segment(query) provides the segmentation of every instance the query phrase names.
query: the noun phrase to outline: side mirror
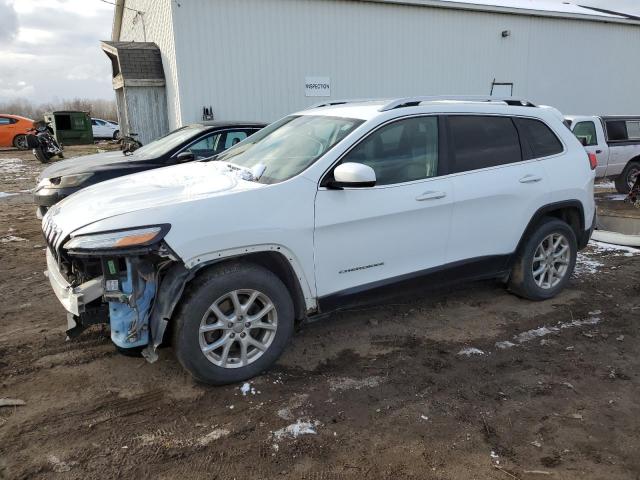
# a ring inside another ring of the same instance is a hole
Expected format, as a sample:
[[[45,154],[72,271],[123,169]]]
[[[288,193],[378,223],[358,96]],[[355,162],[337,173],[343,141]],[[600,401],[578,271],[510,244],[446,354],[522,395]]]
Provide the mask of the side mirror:
[[[176,158],[179,163],[188,162],[195,160],[195,155],[191,152],[186,151],[178,154]]]
[[[376,178],[375,171],[370,167],[364,164],[347,162],[340,165],[334,170],[334,180],[329,186],[333,188],[342,188],[347,187],[351,188],[364,187],[373,187],[376,183]]]

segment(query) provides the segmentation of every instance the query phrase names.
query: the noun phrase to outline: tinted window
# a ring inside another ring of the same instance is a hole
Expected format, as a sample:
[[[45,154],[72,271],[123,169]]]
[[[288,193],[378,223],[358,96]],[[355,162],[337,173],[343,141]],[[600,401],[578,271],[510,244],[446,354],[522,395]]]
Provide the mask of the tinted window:
[[[11,119],[4,117],[0,117],[0,125],[8,125],[12,123],[11,120]]]
[[[628,138],[631,139],[640,139],[640,121],[630,121],[628,122],[627,123],[627,130]]]
[[[342,161],[360,163],[370,166],[376,172],[376,185],[386,185],[418,180],[436,176],[438,168],[438,117],[421,117],[402,120],[381,128],[370,135],[353,149]]]
[[[217,150],[223,150],[220,143],[221,134],[217,133],[219,134],[210,135],[198,141],[186,149],[185,151],[193,153],[196,158],[208,158],[213,156],[221,152]]]
[[[451,169],[455,173],[518,162],[522,160],[522,156],[518,133],[511,119],[506,117],[476,116],[449,116],[449,122],[454,150],[454,164]]]
[[[594,122],[590,121],[578,122],[573,130],[574,135],[579,139],[585,139],[585,146],[594,146],[598,144],[598,141]]]
[[[230,148],[238,143],[239,143],[248,137],[248,134],[244,131],[232,131],[228,132],[227,131],[224,147],[226,149]]]
[[[607,134],[609,141],[624,141],[628,140],[627,126],[625,121],[606,121]]]
[[[539,120],[515,118],[515,122],[518,128],[523,144],[526,159],[537,158],[541,158],[561,153],[563,150],[563,145],[549,127]]]

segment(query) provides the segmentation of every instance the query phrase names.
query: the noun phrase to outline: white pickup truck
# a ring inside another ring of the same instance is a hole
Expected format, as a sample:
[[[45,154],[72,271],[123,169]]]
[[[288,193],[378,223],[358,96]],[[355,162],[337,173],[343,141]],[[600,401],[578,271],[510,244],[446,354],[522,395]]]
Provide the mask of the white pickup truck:
[[[614,178],[616,190],[621,193],[628,193],[633,186],[640,171],[640,117],[602,116],[566,116],[565,122],[585,147],[588,152],[596,154],[598,161],[598,166],[596,170],[596,178],[609,177]]]

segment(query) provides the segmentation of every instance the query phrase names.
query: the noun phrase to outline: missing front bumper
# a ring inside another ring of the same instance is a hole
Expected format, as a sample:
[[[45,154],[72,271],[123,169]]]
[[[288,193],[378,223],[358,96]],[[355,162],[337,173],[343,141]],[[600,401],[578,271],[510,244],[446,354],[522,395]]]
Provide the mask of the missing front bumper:
[[[104,294],[102,277],[95,278],[79,286],[75,287],[69,284],[60,271],[57,262],[48,248],[46,255],[47,261],[47,270],[45,273],[48,277],[53,290],[57,298],[67,311],[73,315],[78,316],[85,312],[87,305],[93,301],[99,298]]]

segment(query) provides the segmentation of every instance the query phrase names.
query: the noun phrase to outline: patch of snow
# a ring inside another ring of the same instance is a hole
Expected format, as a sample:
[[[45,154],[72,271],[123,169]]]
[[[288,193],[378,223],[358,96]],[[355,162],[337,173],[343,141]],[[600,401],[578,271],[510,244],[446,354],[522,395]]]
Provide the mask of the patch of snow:
[[[317,421],[303,421],[299,419],[294,423],[276,431],[272,433],[275,440],[281,440],[284,438],[297,438],[302,435],[317,434],[316,427],[321,424]]]
[[[466,348],[461,350],[456,354],[460,356],[462,356],[463,355],[469,357],[473,355],[486,355],[484,354],[486,353],[481,350],[476,348],[470,347],[471,348]]]
[[[256,391],[254,387],[252,387],[250,383],[244,383],[240,388],[240,390],[243,396],[245,396],[250,393],[255,396],[256,392]]]
[[[26,239],[21,237],[19,237],[12,235],[7,235],[0,237],[0,241],[1,243],[18,242],[26,241]]]
[[[359,390],[363,388],[373,388],[379,386],[383,380],[381,377],[373,376],[360,379],[345,377],[333,379],[329,379],[330,391]]]
[[[520,344],[528,342],[535,339],[539,337],[543,337],[553,333],[554,330],[544,326],[537,329],[530,330],[519,334],[513,337],[515,341]]]
[[[430,419],[427,416],[423,415],[422,415],[419,417],[423,420],[427,421]]]
[[[624,252],[629,253],[633,255],[640,255],[640,249],[635,248],[626,246],[611,244],[598,241],[592,240],[588,243],[595,251],[599,253],[606,252]]]
[[[496,463],[494,464],[499,465],[500,463],[499,456],[496,452],[492,450],[490,453],[490,454],[491,459]]]
[[[597,189],[615,189],[615,185],[614,182],[610,181],[606,182],[603,182],[595,183],[594,187]]]
[[[529,330],[516,335],[513,338],[516,343],[508,341],[496,342],[496,347],[500,349],[508,349],[533,340],[539,338],[555,333],[558,333],[565,329],[597,324],[601,322],[601,319],[598,315],[602,312],[598,311],[593,312],[589,312],[590,317],[584,319],[574,320],[570,322],[560,322],[553,326],[543,326],[536,329]]]
[[[513,347],[517,345],[509,341],[500,341],[502,342],[498,342],[494,345],[499,349],[508,349]]]
[[[198,439],[197,443],[202,446],[206,446],[212,442],[217,440],[230,434],[230,431],[226,429],[218,428]]]
[[[598,272],[604,265],[603,263],[592,259],[585,254],[586,253],[579,252],[577,256],[576,267],[575,265],[574,276],[579,276],[585,274],[594,274]]]
[[[0,198],[4,198],[14,196],[18,194],[16,193],[12,193],[0,192]]]
[[[624,201],[627,197],[627,195],[625,194],[611,194],[613,195],[608,195],[605,197],[607,200],[618,201]]]

